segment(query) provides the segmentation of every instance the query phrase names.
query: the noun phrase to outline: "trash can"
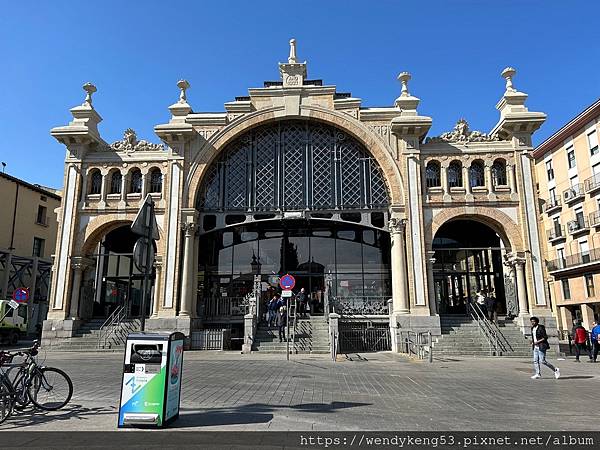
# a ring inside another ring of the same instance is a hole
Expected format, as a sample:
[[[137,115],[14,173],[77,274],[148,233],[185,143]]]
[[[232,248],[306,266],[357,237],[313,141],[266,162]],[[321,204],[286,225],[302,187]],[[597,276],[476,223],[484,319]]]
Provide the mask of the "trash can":
[[[119,408],[118,427],[139,426],[161,427],[174,420],[179,416],[180,395],[183,359],[184,335],[178,332],[160,332],[154,333],[142,332],[129,334],[126,342],[121,394]]]

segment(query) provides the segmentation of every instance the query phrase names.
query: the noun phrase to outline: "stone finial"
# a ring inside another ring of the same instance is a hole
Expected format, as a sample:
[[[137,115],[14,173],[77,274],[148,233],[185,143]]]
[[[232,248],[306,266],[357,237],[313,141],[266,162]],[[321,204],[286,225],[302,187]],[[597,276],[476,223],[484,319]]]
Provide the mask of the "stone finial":
[[[506,81],[506,91],[509,92],[517,92],[513,85],[512,79],[516,73],[516,69],[515,69],[511,67],[507,67],[502,71],[501,75]]]
[[[90,82],[86,82],[83,86],[83,90],[86,92],[86,96],[84,102],[82,106],[86,106],[92,108],[92,94],[96,92],[97,90],[96,86]]]
[[[189,82],[184,79],[182,79],[177,82],[177,85],[180,90],[179,103],[183,104],[187,103],[186,91],[190,86]]]
[[[288,59],[288,64],[293,64],[297,63],[296,52],[296,41],[293,37],[289,42],[290,46],[290,51]]]
[[[408,72],[403,72],[398,75],[398,80],[402,83],[401,96],[405,97],[410,96],[410,94],[408,88],[408,82],[411,78],[411,74]]]

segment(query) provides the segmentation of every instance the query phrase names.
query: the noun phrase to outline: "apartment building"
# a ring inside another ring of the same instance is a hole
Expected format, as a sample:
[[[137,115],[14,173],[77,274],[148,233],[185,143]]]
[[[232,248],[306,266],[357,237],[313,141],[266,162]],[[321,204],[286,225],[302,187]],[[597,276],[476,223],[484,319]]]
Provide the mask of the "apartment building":
[[[534,155],[542,214],[541,222],[546,234],[546,257],[549,289],[554,305],[559,325],[563,331],[571,329],[573,319],[581,319],[587,328],[600,314],[600,150],[599,143],[600,99],[575,117],[535,149]]]

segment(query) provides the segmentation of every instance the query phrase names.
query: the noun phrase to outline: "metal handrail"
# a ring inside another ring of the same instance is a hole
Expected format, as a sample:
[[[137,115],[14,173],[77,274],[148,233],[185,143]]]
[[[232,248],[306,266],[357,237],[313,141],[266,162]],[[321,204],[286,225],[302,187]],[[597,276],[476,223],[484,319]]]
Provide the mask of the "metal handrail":
[[[491,321],[486,317],[481,308],[475,301],[470,306],[469,311],[471,318],[476,321],[482,334],[486,337],[490,350],[490,355],[500,356],[502,352],[514,351],[509,342],[501,331],[496,323]]]
[[[427,354],[428,362],[433,362],[433,355],[432,334],[430,330],[426,332],[415,332],[408,330],[400,330],[400,341],[399,349],[401,353],[405,353],[410,356],[413,355],[420,359],[424,360]]]
[[[109,339],[110,335],[114,333],[115,327],[121,324],[123,320],[127,317],[127,309],[126,305],[121,305],[120,307],[116,308],[110,316],[106,320],[100,328],[100,331],[98,341],[98,348],[105,348]]]

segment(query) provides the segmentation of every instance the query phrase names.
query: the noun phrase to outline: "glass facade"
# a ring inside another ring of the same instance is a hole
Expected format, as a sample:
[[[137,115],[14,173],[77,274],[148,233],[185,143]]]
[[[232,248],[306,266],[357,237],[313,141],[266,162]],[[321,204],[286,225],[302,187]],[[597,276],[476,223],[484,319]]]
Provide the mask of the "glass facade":
[[[199,254],[199,305],[213,303],[217,299],[241,299],[252,290],[254,275],[261,275],[263,302],[279,290],[277,277],[287,273],[292,274],[296,279],[295,291],[304,288],[309,295],[313,313],[325,313],[329,302],[342,298],[357,300],[391,298],[390,245],[389,234],[383,231],[340,222],[299,221],[266,221],[212,232],[201,236]],[[214,307],[210,306],[207,316],[214,312]]]

